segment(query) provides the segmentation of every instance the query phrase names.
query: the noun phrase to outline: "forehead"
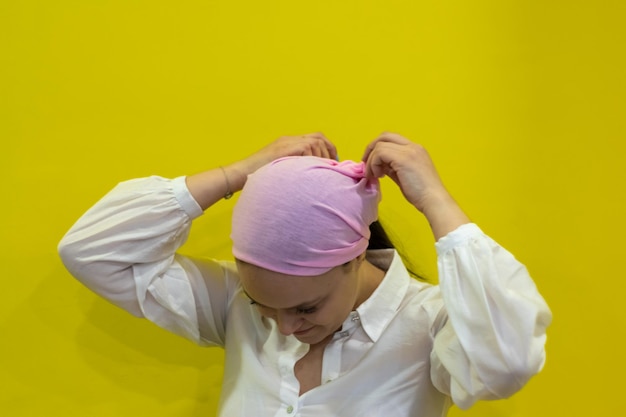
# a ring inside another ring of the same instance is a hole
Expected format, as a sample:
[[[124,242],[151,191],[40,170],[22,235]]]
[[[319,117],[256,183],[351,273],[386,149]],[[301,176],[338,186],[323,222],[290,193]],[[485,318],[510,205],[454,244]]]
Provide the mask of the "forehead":
[[[245,292],[255,301],[265,306],[278,309],[289,308],[298,305],[306,304],[324,297],[328,295],[336,289],[341,280],[341,270],[336,268],[324,274],[315,276],[291,276],[267,270],[241,261],[237,261],[238,268],[242,286]]]

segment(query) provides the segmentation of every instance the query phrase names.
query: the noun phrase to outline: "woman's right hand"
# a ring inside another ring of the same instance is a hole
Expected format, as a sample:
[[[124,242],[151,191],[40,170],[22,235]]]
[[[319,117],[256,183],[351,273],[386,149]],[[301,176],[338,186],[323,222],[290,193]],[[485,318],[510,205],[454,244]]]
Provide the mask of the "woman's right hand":
[[[189,190],[194,198],[204,210],[227,195],[238,191],[242,189],[249,175],[258,169],[278,158],[290,156],[315,156],[319,157],[337,159],[337,152],[335,146],[321,133],[312,133],[299,136],[284,136],[277,139],[246,158],[225,166],[188,176],[186,182]]]
[[[297,136],[284,136],[277,139],[242,161],[240,165],[246,171],[246,175],[250,174],[258,169],[262,166],[276,159],[289,156],[315,156],[324,158],[337,159],[337,152],[335,146],[322,133],[318,132]]]

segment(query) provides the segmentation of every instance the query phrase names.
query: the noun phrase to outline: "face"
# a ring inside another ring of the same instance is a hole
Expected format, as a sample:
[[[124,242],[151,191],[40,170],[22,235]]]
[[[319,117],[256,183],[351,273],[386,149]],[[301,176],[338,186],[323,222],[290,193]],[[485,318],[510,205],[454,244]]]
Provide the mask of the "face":
[[[285,335],[293,335],[303,343],[314,344],[321,342],[339,329],[348,315],[358,303],[359,293],[358,264],[360,260],[358,258],[345,265],[339,266],[321,275],[313,276],[292,276],[271,271],[239,261],[237,263],[243,289],[261,314],[270,319],[275,320],[281,333]]]

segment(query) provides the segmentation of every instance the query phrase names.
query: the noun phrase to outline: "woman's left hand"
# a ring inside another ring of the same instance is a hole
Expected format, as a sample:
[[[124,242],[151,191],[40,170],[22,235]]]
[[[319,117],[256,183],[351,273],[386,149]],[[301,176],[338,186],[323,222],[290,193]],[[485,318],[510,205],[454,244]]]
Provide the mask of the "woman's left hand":
[[[393,133],[384,133],[368,145],[363,156],[363,160],[366,164],[366,175],[371,178],[380,178],[388,175],[400,188],[407,200],[423,212],[430,195],[434,198],[447,192],[426,149],[400,135]]]
[[[400,188],[406,199],[427,217],[437,239],[462,224],[470,221],[448,192],[440,178],[434,164],[425,148],[395,133],[384,133],[368,145],[362,158],[366,165],[366,175],[371,178],[380,178],[388,175]]]

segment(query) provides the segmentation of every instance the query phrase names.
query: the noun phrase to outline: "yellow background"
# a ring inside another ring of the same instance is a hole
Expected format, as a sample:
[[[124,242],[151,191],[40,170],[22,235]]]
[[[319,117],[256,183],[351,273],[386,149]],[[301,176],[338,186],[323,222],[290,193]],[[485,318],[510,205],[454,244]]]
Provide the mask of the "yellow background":
[[[0,228],[0,254],[3,264],[0,310],[0,414],[4,416],[214,416],[220,387],[222,351],[201,348],[120,311],[88,292],[63,269],[55,250],[60,237],[88,207],[120,180],[153,174],[175,177],[242,158],[280,135],[322,131],[335,142],[343,159],[359,159],[366,143],[385,130],[398,132],[427,146],[447,185],[471,217],[488,233],[525,262],[555,314],[547,343],[548,360],[544,371],[511,399],[480,404],[467,413],[454,408],[451,416],[621,416],[625,365],[624,261],[625,85],[626,6],[622,0],[512,1],[317,0],[313,2],[197,0],[167,1],[94,0],[45,2],[5,0],[0,3],[0,168],[3,180]],[[407,206],[390,182],[385,181],[382,215],[417,256],[418,269],[435,280],[433,240],[423,220]],[[198,221],[184,252],[230,258],[228,235],[231,201],[220,203]]]

